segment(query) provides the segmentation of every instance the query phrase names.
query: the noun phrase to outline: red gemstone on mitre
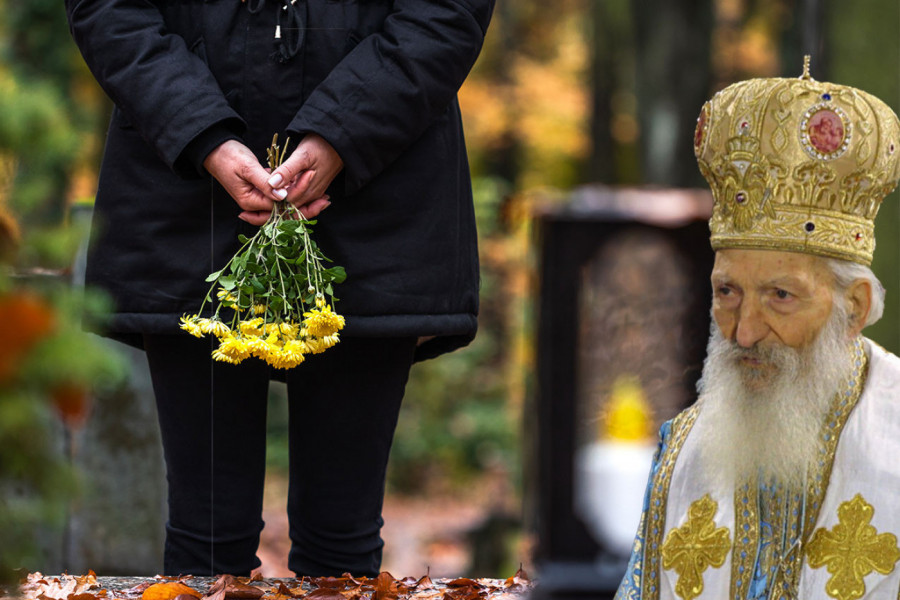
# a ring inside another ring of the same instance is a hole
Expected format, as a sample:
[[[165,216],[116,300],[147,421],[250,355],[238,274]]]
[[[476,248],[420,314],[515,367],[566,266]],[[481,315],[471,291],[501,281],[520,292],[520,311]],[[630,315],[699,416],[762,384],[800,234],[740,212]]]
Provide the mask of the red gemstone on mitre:
[[[695,149],[699,149],[702,143],[705,132],[707,117],[707,109],[704,105],[699,116],[695,130],[694,143]]]
[[[863,234],[859,233],[856,233],[855,237],[856,241],[860,241],[863,237]]]

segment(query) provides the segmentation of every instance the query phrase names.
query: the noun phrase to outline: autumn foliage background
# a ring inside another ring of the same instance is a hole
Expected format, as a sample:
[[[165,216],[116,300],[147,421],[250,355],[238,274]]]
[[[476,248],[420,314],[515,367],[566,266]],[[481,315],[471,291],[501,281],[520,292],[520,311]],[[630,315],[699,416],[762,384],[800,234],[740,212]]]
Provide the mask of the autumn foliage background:
[[[700,104],[716,90],[736,80],[754,76],[800,75],[802,53],[813,51],[813,77],[865,88],[897,110],[900,103],[900,7],[896,0],[867,0],[855,3],[817,0],[499,0],[482,56],[460,93],[475,187],[483,272],[480,334],[470,348],[415,367],[397,433],[389,478],[390,494],[464,497],[508,518],[498,559],[480,566],[512,573],[528,546],[528,500],[521,491],[531,472],[520,422],[529,412],[535,321],[531,204],[538,189],[568,190],[580,184],[703,186],[692,155],[691,134]],[[8,542],[16,539],[1,525],[14,508],[9,493],[15,485],[24,485],[41,500],[29,524],[63,519],[78,478],[60,462],[54,409],[82,401],[81,389],[106,381],[115,361],[99,354],[95,365],[66,366],[76,353],[56,352],[60,372],[80,374],[68,389],[34,388],[23,368],[41,342],[53,353],[53,324],[72,326],[71,299],[34,282],[44,276],[66,282],[84,229],[73,226],[72,207],[91,204],[110,105],[86,69],[69,36],[59,0],[0,1],[0,255],[7,266],[0,292],[0,533],[0,568],[41,562],[32,548]],[[896,192],[886,200],[879,219],[879,247],[873,267],[892,295],[900,291],[900,240],[895,233],[900,214]],[[273,474],[285,469],[287,449],[283,405],[272,404],[269,461]],[[900,310],[889,300],[884,319],[868,334],[893,352],[900,350]],[[471,491],[492,489],[490,502]]]

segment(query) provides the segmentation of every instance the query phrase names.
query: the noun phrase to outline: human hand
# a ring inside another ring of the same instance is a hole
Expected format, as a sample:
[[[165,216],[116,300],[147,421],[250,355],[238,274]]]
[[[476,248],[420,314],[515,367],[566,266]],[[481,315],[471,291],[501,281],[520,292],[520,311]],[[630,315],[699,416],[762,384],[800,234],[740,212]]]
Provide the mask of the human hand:
[[[285,198],[304,213],[311,212],[319,206],[327,188],[343,167],[343,161],[331,145],[319,135],[310,133],[306,135],[284,163],[274,170],[267,181],[274,193],[286,192]],[[321,209],[315,211],[317,215]]]
[[[273,209],[275,200],[283,200],[288,194],[283,190],[274,190],[267,182],[270,174],[259,162],[250,149],[237,140],[228,140],[217,147],[208,155],[203,164],[207,171],[216,179],[243,210],[238,217],[254,226],[261,226],[266,222]],[[317,197],[301,210],[306,218],[313,218],[330,204],[327,198]]]

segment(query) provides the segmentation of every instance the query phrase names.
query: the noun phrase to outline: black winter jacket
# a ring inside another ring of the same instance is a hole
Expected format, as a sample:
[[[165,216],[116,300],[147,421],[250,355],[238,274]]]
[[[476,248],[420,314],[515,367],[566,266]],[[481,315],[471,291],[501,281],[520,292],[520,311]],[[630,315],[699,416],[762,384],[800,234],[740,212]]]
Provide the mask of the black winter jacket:
[[[253,228],[237,218],[240,208],[202,169],[202,159],[217,144],[230,137],[242,139],[262,160],[274,132],[298,142],[304,133],[317,132],[337,150],[346,166],[328,190],[333,204],[319,216],[314,235],[325,254],[347,269],[348,280],[336,288],[337,310],[347,317],[346,336],[436,336],[419,347],[417,358],[427,358],[464,345],[475,336],[478,301],[478,260],[470,178],[456,94],[479,53],[495,0],[65,0],[72,34],[92,72],[115,104],[101,169],[86,283],[108,290],[115,302],[109,334],[137,344],[143,332],[176,332],[179,316],[196,311],[206,290],[205,275],[220,268],[237,249],[237,233],[252,234]]]

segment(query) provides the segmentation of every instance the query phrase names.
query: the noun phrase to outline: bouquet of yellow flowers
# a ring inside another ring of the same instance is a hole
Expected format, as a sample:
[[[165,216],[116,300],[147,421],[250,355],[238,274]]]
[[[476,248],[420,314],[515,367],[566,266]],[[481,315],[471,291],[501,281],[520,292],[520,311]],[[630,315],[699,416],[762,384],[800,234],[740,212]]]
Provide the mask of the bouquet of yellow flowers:
[[[339,332],[345,324],[344,317],[334,311],[333,285],[343,282],[347,274],[341,266],[325,267],[324,262],[331,262],[320,250],[310,235],[316,220],[307,220],[291,203],[278,201],[269,219],[252,238],[240,235],[241,247],[222,269],[209,275],[206,280],[212,284],[197,314],[181,316],[181,328],[198,338],[210,333],[219,339],[219,347],[212,352],[214,360],[236,364],[254,355],[276,368],[291,368],[303,362],[305,355],[321,353],[339,342]],[[268,152],[268,165],[274,170],[282,163],[287,149],[278,147],[276,135]],[[202,317],[206,303],[211,303],[215,289],[217,305],[212,317]]]

